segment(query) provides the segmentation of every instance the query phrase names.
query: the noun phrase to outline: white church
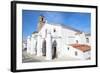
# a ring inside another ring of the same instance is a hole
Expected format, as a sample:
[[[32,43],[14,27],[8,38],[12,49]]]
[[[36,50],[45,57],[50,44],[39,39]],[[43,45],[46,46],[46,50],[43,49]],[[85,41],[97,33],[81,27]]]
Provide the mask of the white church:
[[[48,60],[53,60],[53,59],[65,56],[69,56],[75,58],[84,60],[92,58],[91,57],[91,36],[88,32],[88,34],[84,32],[82,32],[78,30],[71,27],[60,24],[56,24],[50,23],[47,22],[44,16],[40,16],[39,19],[38,25],[37,28],[37,32],[33,32],[29,37],[28,35],[27,42],[27,46],[26,44],[27,52],[28,53],[38,56],[45,56],[45,59]]]

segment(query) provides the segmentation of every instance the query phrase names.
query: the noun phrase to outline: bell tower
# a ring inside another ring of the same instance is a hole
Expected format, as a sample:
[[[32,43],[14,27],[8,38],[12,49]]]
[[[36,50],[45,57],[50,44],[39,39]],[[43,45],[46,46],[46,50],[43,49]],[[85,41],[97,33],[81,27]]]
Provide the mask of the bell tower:
[[[38,33],[44,25],[45,23],[45,17],[41,15],[39,17],[38,27],[37,25]]]

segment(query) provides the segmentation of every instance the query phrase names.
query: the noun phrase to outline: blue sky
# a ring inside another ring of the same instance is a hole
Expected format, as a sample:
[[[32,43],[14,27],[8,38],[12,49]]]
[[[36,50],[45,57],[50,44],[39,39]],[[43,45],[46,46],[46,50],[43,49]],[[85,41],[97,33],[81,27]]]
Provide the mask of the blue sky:
[[[30,36],[32,32],[37,31],[37,26],[40,14],[41,15],[43,15],[46,19],[48,23],[56,23],[70,26],[81,31],[85,32],[90,33],[91,19],[91,14],[90,13],[86,13],[72,12],[55,12],[45,11],[41,11],[27,10],[23,10],[22,13],[22,23],[23,29],[22,27],[23,36],[24,40],[29,34]]]

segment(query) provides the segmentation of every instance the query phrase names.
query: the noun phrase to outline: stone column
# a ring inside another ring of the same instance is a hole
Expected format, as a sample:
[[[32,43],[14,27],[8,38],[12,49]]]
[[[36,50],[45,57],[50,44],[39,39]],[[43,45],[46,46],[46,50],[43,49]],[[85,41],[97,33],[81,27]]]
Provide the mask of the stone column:
[[[46,43],[46,58],[47,60],[51,60],[52,58],[52,50],[51,37],[51,33],[48,32],[47,34]]]
[[[37,37],[37,56],[41,56],[41,36],[39,34]]]
[[[30,36],[28,36],[27,41],[27,53],[30,53],[30,47],[31,49],[30,44]]]

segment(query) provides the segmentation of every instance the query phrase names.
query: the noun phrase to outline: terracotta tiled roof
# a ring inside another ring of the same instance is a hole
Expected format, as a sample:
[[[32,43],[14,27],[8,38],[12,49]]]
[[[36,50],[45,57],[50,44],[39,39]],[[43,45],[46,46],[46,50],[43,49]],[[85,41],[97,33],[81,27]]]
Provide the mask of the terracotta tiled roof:
[[[91,46],[84,44],[70,44],[72,47],[80,50],[84,52],[91,50]]]

